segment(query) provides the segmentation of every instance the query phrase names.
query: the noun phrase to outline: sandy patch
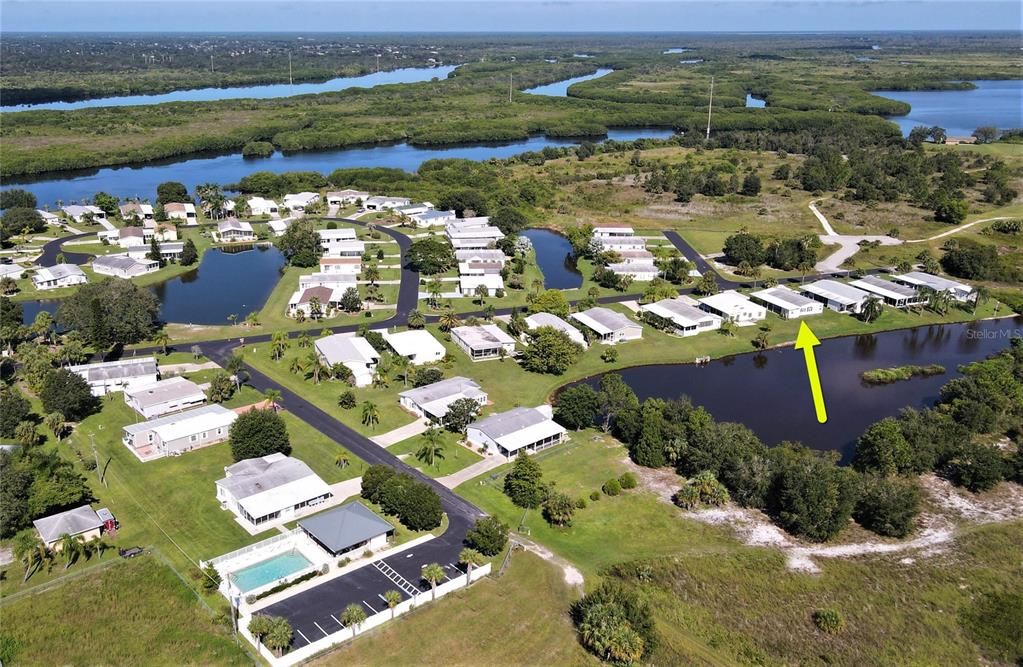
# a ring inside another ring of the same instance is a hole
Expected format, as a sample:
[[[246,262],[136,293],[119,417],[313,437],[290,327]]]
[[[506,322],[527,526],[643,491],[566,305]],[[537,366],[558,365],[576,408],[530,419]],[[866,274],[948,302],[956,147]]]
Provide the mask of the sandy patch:
[[[570,586],[582,588],[584,584],[584,578],[581,572],[566,560],[556,555],[545,547],[530,540],[526,540],[520,537],[516,537],[515,539],[519,546],[560,567],[563,572],[564,581]]]

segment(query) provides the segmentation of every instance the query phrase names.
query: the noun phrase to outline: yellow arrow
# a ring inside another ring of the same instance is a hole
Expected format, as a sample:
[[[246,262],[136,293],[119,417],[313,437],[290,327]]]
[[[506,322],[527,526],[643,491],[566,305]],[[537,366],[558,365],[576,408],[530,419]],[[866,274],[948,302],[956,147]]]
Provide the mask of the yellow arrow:
[[[801,321],[794,349],[803,349],[811,391],[818,422],[824,424],[827,420],[827,413],[824,400],[818,371],[816,363],[814,347],[820,345],[820,341],[813,333],[805,321]]]

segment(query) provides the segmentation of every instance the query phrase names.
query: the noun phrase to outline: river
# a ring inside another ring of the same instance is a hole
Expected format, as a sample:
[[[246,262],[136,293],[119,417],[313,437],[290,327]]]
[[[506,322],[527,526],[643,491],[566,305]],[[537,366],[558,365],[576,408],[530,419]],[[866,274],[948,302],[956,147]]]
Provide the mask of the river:
[[[729,357],[703,365],[681,364],[634,367],[618,371],[641,399],[652,397],[670,399],[686,394],[695,404],[705,406],[718,421],[744,422],[768,445],[795,439],[819,450],[838,450],[848,463],[854,449],[856,438],[871,424],[908,406],[918,409],[935,404],[942,384],[959,375],[956,366],[981,359],[1008,346],[1011,335],[1023,335],[1023,316],[975,323],[928,326],[876,334],[823,340],[815,350],[829,419],[825,425],[818,424],[810,396],[803,352],[790,347]],[[862,383],[859,374],[867,370],[911,364],[935,364],[946,366],[947,374],[872,387]],[[596,388],[600,377],[586,380]]]
[[[977,87],[972,90],[915,91],[872,91],[876,95],[908,103],[912,107],[909,115],[889,117],[890,120],[898,124],[906,137],[915,126],[941,126],[949,136],[969,136],[977,127],[990,126],[1002,129],[1023,127],[1023,80],[979,80],[973,82]]]
[[[482,143],[435,147],[417,147],[404,143],[288,153],[278,153],[266,158],[248,159],[236,154],[191,157],[187,159],[69,172],[55,172],[39,176],[5,180],[5,185],[23,188],[35,194],[40,205],[54,207],[59,200],[65,204],[80,201],[102,191],[123,199],[133,198],[154,199],[158,184],[167,181],[181,182],[192,192],[197,184],[210,182],[223,184],[234,183],[252,172],[317,171],[326,174],[343,167],[393,167],[413,172],[426,160],[445,158],[462,158],[482,161],[494,158],[505,158],[528,151],[539,151],[548,146],[556,147],[576,145],[579,139],[553,138],[537,135],[520,141],[500,143]],[[631,141],[643,138],[670,138],[674,132],[669,128],[625,128],[609,130],[606,138],[621,141]]]
[[[562,235],[551,230],[535,228],[523,231],[519,234],[529,238],[533,245],[535,251],[537,263],[544,276],[544,289],[575,289],[582,285],[583,279],[575,264],[572,253],[571,243]]]
[[[573,84],[602,77],[614,71],[615,70],[603,68],[592,74],[563,80],[524,90],[523,92],[531,94],[547,96],[566,97],[568,89]]]
[[[406,68],[374,73],[356,77],[340,77],[317,83],[275,84],[227,87],[221,88],[215,87],[181,90],[160,94],[144,94],[107,97],[71,102],[54,102],[29,105],[18,105],[0,106],[0,111],[9,112],[31,110],[69,110],[98,107],[147,105],[171,102],[211,101],[233,99],[267,99],[328,92],[336,92],[356,87],[371,88],[379,85],[421,82],[445,78],[458,66],[436,66],[438,67]]]

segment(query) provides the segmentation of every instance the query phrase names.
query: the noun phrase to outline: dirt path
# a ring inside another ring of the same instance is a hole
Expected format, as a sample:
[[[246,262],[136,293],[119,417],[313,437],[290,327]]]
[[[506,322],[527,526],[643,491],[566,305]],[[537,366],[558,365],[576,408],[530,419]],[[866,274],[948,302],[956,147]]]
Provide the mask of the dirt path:
[[[824,215],[816,206],[821,200],[809,202],[809,207],[811,211],[821,224],[826,234],[819,235],[820,240],[826,245],[838,245],[839,249],[815,264],[815,270],[820,273],[834,273],[842,270],[841,265],[860,250],[860,243],[864,241],[878,242],[882,245],[897,245],[903,242],[887,235],[848,235],[838,234]]]
[[[921,239],[906,240],[905,243],[922,243],[946,237],[960,232],[979,224],[1000,220],[1012,219],[1011,216],[1000,216],[977,220],[961,225],[952,229],[927,238]]]
[[[531,552],[556,565],[562,569],[565,582],[570,586],[582,589],[585,581],[581,572],[568,561],[556,555],[545,547],[529,539],[516,534],[512,540],[524,549]]]

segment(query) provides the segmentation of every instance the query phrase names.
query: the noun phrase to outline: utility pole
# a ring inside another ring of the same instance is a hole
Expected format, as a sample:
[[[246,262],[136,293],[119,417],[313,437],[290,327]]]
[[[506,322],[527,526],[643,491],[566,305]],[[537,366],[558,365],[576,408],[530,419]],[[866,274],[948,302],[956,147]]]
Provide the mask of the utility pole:
[[[513,82],[513,77],[512,73],[509,73],[509,84],[508,99],[508,103],[511,104],[512,102]]]
[[[210,72],[214,74],[214,57],[211,53],[210,58]]]
[[[90,433],[89,435],[96,468],[97,474],[102,484],[107,488],[107,484],[105,480],[105,476],[101,467],[97,449],[95,445],[94,434]]]
[[[711,79],[710,92],[708,108],[708,117],[705,140],[709,141],[710,132],[711,126],[711,119],[713,99],[714,82],[714,78],[712,75]]]
[[[293,85],[293,80],[292,59],[290,51],[288,54],[289,66],[289,85]]]

